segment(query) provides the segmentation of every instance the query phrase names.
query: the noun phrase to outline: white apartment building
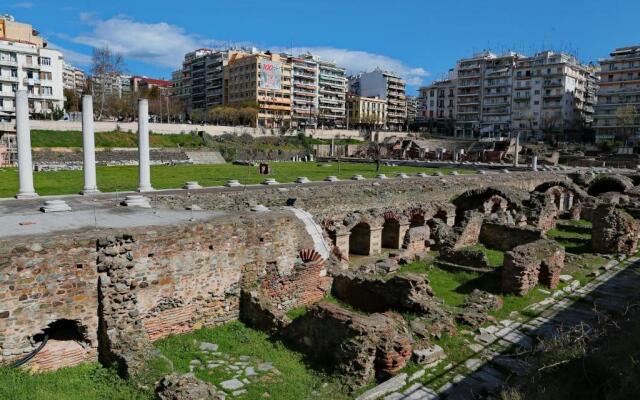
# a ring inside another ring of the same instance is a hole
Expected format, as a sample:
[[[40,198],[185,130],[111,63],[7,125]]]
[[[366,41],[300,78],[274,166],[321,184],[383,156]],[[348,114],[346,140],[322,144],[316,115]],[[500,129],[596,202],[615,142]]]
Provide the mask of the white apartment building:
[[[434,81],[428,86],[419,88],[418,104],[418,120],[423,123],[429,120],[443,121],[446,120],[453,120],[455,116],[457,83],[456,79],[455,70],[450,70],[446,78]]]
[[[435,82],[428,86],[420,89],[421,112],[426,119],[454,118],[455,122],[455,135],[466,137],[488,136],[513,133],[538,134],[545,132],[559,132],[591,123],[596,96],[597,80],[595,67],[582,64],[570,54],[545,51],[530,57],[509,53],[499,56],[489,52],[480,53],[468,58],[459,60],[450,79]]]
[[[332,62],[321,60],[314,56],[310,56],[318,63],[319,71],[319,94],[318,101],[319,105],[318,122],[318,126],[342,128],[346,126],[346,113],[345,109],[347,89],[346,69],[339,66]],[[305,58],[311,57],[306,54]]]
[[[15,117],[15,95],[17,90],[27,90],[30,112],[38,114],[50,113],[57,109],[64,109],[63,82],[63,56],[59,51],[47,48],[47,44],[29,24],[18,23],[10,16],[0,16],[0,120],[9,120]]]
[[[292,122],[292,127],[316,127],[319,115],[319,63],[312,58],[294,57],[287,57],[292,66],[292,79],[291,92],[292,100],[291,104]]]
[[[63,61],[63,88],[68,90],[72,90],[79,95],[83,93],[86,83],[86,76],[84,72],[78,68],[67,63]]]
[[[517,60],[522,57],[515,53],[508,53],[506,54],[486,59],[485,62],[482,86],[482,105],[480,125],[480,132],[492,134],[505,134],[511,131],[512,103],[513,73]]]
[[[594,127],[596,131],[596,140],[611,140],[617,137],[632,137],[637,140],[640,136],[640,45],[618,48],[610,54],[610,58],[599,60],[601,68],[599,72],[600,80],[594,122]]]
[[[407,110],[406,87],[404,80],[394,73],[389,71],[384,71],[377,67],[375,70],[350,77],[349,82],[350,91],[360,96],[367,97],[377,97],[387,101],[387,119],[386,128],[390,130],[397,130],[402,129],[407,120]]]
[[[594,93],[597,86],[597,82],[594,69],[590,66],[581,64],[575,57],[569,54],[545,51],[530,57],[519,59],[515,68],[512,125],[514,131],[526,134],[548,132],[560,132],[566,129],[578,128],[583,124],[590,124],[593,119],[595,97]]]

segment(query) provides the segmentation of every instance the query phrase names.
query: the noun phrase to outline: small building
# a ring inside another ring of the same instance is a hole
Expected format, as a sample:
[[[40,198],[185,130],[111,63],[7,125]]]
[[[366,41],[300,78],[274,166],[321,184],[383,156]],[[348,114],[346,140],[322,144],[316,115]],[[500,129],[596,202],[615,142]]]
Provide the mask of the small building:
[[[387,101],[376,97],[365,97],[352,94],[347,95],[347,107],[349,126],[352,127],[359,127],[371,129],[379,129],[385,126],[387,115]]]

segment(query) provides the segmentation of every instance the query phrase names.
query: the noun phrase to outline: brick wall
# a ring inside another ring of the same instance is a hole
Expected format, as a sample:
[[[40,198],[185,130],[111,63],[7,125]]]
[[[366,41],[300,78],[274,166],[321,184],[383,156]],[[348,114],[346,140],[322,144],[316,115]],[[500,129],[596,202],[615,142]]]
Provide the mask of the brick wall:
[[[134,265],[130,284],[137,298],[137,309],[149,336],[153,339],[237,318],[240,286],[244,283],[258,282],[266,275],[268,265],[274,266],[283,277],[292,274],[301,249],[313,248],[313,242],[301,221],[288,211],[273,211],[266,213],[241,213],[216,217],[205,222],[164,227],[131,229],[125,234],[135,238],[128,251]],[[8,239],[0,242],[0,362],[19,358],[34,348],[33,336],[40,333],[51,323],[60,319],[76,320],[86,331],[86,338],[91,355],[95,357],[97,347],[98,307],[97,238],[118,235],[115,231],[85,230],[71,233]]]
[[[526,226],[516,226],[485,222],[482,226],[480,233],[480,242],[488,247],[504,251],[510,250],[517,246],[524,244],[533,242],[542,238],[542,233],[540,230]]]

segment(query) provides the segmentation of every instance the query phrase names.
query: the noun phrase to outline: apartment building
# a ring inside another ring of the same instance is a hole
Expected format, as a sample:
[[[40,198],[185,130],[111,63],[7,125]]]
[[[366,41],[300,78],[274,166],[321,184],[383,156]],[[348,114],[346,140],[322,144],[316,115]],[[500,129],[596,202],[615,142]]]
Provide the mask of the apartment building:
[[[451,71],[448,78],[432,82],[429,86],[419,88],[418,103],[419,101],[418,117],[421,122],[428,120],[444,121],[445,120],[453,120],[455,116],[457,84],[454,71]]]
[[[172,73],[172,85],[176,88],[171,95],[181,100],[188,111],[195,110],[205,110],[215,106],[223,105],[224,90],[223,85],[225,67],[231,56],[242,53],[255,53],[256,49],[239,49],[217,50],[202,48],[186,54],[181,69]]]
[[[104,90],[105,96],[117,96],[121,98],[123,96],[133,92],[132,76],[125,74],[116,74],[118,75],[93,76],[90,80],[90,89],[93,96],[101,96]]]
[[[594,68],[580,63],[574,56],[566,53],[557,53],[550,51],[544,51],[533,56],[517,60],[514,77],[512,129],[516,132],[525,133],[560,132],[566,129],[579,128],[585,124],[590,124],[593,119],[595,96],[594,94],[598,84]]]
[[[596,131],[596,138],[600,140],[611,140],[617,137],[622,138],[632,137],[636,139],[640,138],[640,45],[614,49],[609,58],[599,60],[600,67],[599,76],[599,89],[597,99],[597,103],[593,125]]]
[[[489,52],[483,52],[472,56],[471,58],[462,59],[457,62],[455,69],[457,77],[456,104],[456,127],[455,125],[456,136],[473,136],[479,133],[481,125],[483,91],[482,87],[487,61],[496,57],[495,55]]]
[[[407,120],[406,87],[404,80],[394,73],[377,68],[373,71],[358,74],[349,78],[349,90],[360,96],[367,97],[377,97],[387,101],[387,120],[384,128],[391,130],[398,130],[402,129]]]
[[[63,86],[63,56],[59,51],[48,48],[46,42],[31,25],[17,22],[9,15],[0,16],[0,120],[9,120],[15,117],[15,94],[17,90],[27,90],[30,112],[35,113],[50,113],[57,109],[63,109],[64,105]]]
[[[86,82],[86,76],[84,72],[78,68],[63,61],[63,88],[66,90],[70,90],[74,92],[78,95],[82,94],[85,88]]]
[[[455,122],[455,135],[467,137],[514,133],[532,134],[576,128],[592,123],[598,83],[597,69],[592,66],[581,64],[573,55],[544,51],[529,57],[511,52],[498,56],[490,52],[483,52],[458,61],[451,77],[420,89],[421,113],[428,119],[454,118]]]
[[[292,104],[292,65],[288,58],[277,54],[266,52],[253,54],[241,53],[232,54],[224,71],[224,86],[223,100],[224,104],[237,105],[247,102],[256,102],[259,109],[257,117],[256,126],[267,128],[287,128],[291,126]]]
[[[415,96],[407,96],[406,105],[407,123],[411,124],[415,122],[417,118],[419,105],[418,98]]]
[[[387,101],[376,97],[372,98],[359,96],[354,94],[348,94],[346,106],[348,122],[349,127],[365,127],[373,129],[379,129],[385,126],[387,119]]]
[[[340,128],[344,127],[346,122],[346,113],[345,109],[347,89],[347,84],[346,69],[337,65],[333,62],[322,60],[317,57],[308,54],[303,56],[307,59],[314,59],[318,64],[319,71],[318,120],[318,126],[333,128],[333,127]]]
[[[318,62],[311,57],[293,57],[289,56],[287,61],[291,63],[292,71],[292,93],[291,91],[292,126],[300,128],[305,127],[317,127],[319,112],[319,75],[320,71]]]
[[[492,134],[505,134],[511,131],[513,75],[517,60],[522,56],[512,52],[499,56],[487,57],[484,61],[484,68],[482,80],[482,86],[480,132]]]

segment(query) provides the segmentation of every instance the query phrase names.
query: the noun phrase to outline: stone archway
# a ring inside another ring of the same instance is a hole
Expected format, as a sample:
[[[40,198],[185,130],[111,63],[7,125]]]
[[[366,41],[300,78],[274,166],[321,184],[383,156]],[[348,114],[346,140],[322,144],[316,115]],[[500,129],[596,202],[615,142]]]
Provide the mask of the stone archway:
[[[353,227],[350,232],[351,232],[349,239],[349,251],[351,254],[364,255],[371,255],[371,228],[369,224],[365,222],[360,222]]]
[[[410,211],[409,216],[410,228],[425,226],[426,222],[425,214],[424,210],[418,209],[414,209]]]
[[[383,248],[395,249],[399,249],[401,247],[402,241],[401,225],[399,216],[395,213],[391,212],[388,212],[383,215],[385,221],[382,228],[381,239],[381,243]]]

